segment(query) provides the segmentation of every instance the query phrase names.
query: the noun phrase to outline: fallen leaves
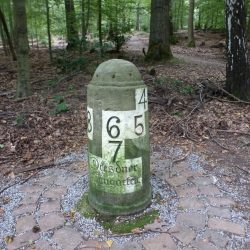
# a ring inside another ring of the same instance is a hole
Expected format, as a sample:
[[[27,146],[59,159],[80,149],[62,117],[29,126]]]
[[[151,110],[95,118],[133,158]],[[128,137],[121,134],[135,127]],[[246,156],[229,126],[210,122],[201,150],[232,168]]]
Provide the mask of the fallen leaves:
[[[3,217],[5,212],[3,208],[0,207],[0,218]]]
[[[8,244],[12,243],[14,240],[14,236],[6,236],[5,238],[5,242]]]
[[[107,240],[106,243],[110,249],[111,246],[112,248],[113,241],[111,240]]]

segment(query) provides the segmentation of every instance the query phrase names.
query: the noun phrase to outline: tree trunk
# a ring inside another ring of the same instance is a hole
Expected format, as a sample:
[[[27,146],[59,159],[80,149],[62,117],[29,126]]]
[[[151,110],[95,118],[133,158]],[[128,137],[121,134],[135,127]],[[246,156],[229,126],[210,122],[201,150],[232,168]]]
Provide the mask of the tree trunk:
[[[30,79],[29,56],[29,48],[27,30],[27,21],[25,4],[25,0],[13,0],[13,5],[14,25],[15,43],[17,54],[17,71],[18,75],[17,84],[17,90],[16,94],[17,98],[23,98],[29,96],[31,93],[31,88],[29,80]]]
[[[198,12],[198,20],[196,28],[199,30],[201,30],[201,21],[202,13],[201,15],[201,10],[199,7]]]
[[[170,1],[168,0],[152,0],[151,3],[151,10],[150,29],[149,46],[148,51],[146,56],[146,60],[156,60],[156,61],[169,59],[172,58],[172,53],[170,47],[170,34],[169,21]]]
[[[79,39],[78,35],[76,19],[75,12],[74,4],[73,0],[64,0],[65,4],[66,19],[67,37],[67,48],[68,50],[75,49],[78,47],[79,43]]]
[[[11,0],[8,0],[7,2],[8,16],[10,35],[12,41],[14,41],[13,34],[13,28],[14,30],[13,25],[13,18],[12,11]]]
[[[140,11],[141,13],[140,3],[137,3],[136,8],[136,30],[139,31],[140,29]]]
[[[35,15],[34,18],[35,32],[36,44],[36,48],[39,49],[39,45],[38,30],[37,18]]]
[[[238,97],[244,100],[250,101],[250,71],[248,61],[248,56],[246,36],[246,19],[245,4],[244,0],[236,0],[238,1],[230,0],[226,0],[226,17],[227,37],[226,41],[227,47],[227,55],[226,78],[226,88],[229,92]]]
[[[88,0],[87,3],[87,15],[86,19],[87,17],[86,24],[86,31],[88,32],[90,17],[90,0]]]
[[[99,42],[101,54],[102,57],[103,54],[103,44],[102,39],[103,41],[102,36],[102,0],[98,0],[98,28],[99,38]]]
[[[81,0],[81,21],[82,35],[81,33],[82,37],[82,41],[86,41],[86,22],[85,18],[86,20],[85,15],[85,0]]]
[[[194,0],[189,0],[189,11],[188,28],[188,47],[195,47],[194,30],[194,23],[193,25],[194,21]]]
[[[9,51],[8,50],[6,41],[5,36],[3,30],[2,24],[0,21],[0,35],[2,43],[3,48],[4,50],[5,56],[8,56],[9,55]]]
[[[4,31],[5,32],[8,43],[11,53],[12,57],[15,62],[16,58],[16,57],[13,44],[11,38],[7,25],[4,14],[3,13],[1,9],[1,6],[0,8],[0,24],[2,24]]]
[[[184,15],[184,0],[181,0],[180,5],[181,5],[180,10],[181,10],[180,13],[180,27],[182,30],[184,26],[183,22],[184,23],[183,19]]]
[[[52,50],[51,35],[51,31],[50,26],[51,28],[50,19],[50,15],[49,2],[50,1],[46,0],[46,10],[47,26],[48,42],[49,47],[49,51],[50,61],[52,61]]]

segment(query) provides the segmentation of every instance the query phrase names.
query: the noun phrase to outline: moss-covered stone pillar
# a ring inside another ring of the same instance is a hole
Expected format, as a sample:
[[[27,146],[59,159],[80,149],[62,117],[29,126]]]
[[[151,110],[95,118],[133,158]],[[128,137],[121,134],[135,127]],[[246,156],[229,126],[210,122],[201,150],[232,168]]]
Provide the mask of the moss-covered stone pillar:
[[[112,59],[99,65],[87,90],[88,108],[87,106],[88,120],[88,157],[89,179],[89,192],[88,197],[90,205],[101,213],[114,215],[129,214],[135,213],[142,210],[151,203],[150,167],[149,129],[148,122],[148,104],[147,87],[143,82],[140,74],[135,65],[127,61],[118,59]]]

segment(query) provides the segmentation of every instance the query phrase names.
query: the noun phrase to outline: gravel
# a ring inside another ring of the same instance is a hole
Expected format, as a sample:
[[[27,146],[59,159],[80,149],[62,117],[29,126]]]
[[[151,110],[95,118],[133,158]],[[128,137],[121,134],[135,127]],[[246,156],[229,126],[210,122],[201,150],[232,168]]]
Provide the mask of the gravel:
[[[152,176],[151,180],[152,190],[153,196],[152,203],[144,212],[150,211],[154,209],[158,210],[160,217],[161,221],[167,225],[167,229],[173,226],[175,222],[178,200],[175,192],[168,184],[164,183],[156,177]],[[117,243],[124,243],[129,241],[132,239],[138,241],[142,240],[146,238],[155,236],[158,233],[152,232],[146,232],[142,234],[138,234],[126,236],[117,236],[113,237],[110,233],[104,230],[102,226],[94,219],[90,219],[84,218],[78,211],[75,215],[75,226],[86,236],[93,239],[100,239],[105,240],[110,239]],[[73,209],[75,209],[75,205],[82,196],[88,189],[88,179],[86,175],[80,178],[74,185],[69,188],[67,192],[62,201],[62,207],[64,212],[68,212]],[[156,200],[156,195],[161,197],[162,202],[160,205]],[[125,220],[133,219],[134,215],[129,216],[124,216]]]
[[[2,216],[0,216],[0,249],[4,249],[5,245],[5,237],[9,236],[13,236],[15,233],[15,224],[16,224],[14,215],[12,213],[13,209],[18,206],[23,196],[21,192],[19,190],[19,186],[14,186],[12,187],[11,187],[5,191],[0,195],[0,208],[3,212]]]

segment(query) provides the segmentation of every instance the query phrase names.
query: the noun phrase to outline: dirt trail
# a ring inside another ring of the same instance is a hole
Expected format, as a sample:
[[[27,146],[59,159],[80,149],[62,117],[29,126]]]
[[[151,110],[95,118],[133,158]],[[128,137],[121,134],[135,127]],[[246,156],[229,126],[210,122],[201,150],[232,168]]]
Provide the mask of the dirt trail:
[[[207,47],[186,48],[185,46],[179,45],[173,45],[172,47],[171,45],[172,52],[175,58],[185,61],[186,63],[197,64],[202,66],[215,67],[225,67],[226,62],[224,58],[223,57],[222,52],[221,54]],[[148,33],[142,32],[135,32],[131,37],[126,44],[125,49],[127,51],[133,52],[137,54],[142,54],[142,51],[144,47],[147,52],[148,46],[149,37]],[[199,42],[196,43],[199,44]],[[198,37],[197,40],[199,39]]]

